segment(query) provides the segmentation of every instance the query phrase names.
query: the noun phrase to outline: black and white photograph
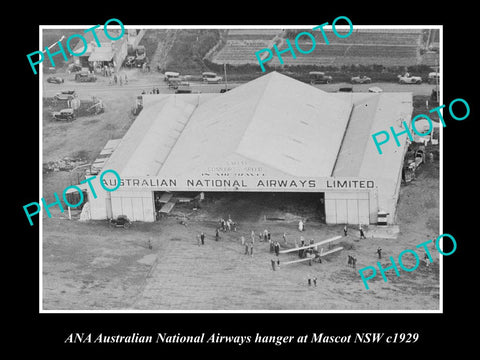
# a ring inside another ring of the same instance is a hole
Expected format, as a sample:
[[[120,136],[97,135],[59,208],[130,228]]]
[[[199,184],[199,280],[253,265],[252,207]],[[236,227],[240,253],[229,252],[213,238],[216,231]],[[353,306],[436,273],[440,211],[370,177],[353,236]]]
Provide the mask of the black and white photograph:
[[[48,356],[184,356],[220,353],[267,356],[437,356],[447,348],[464,350],[473,344],[468,323],[474,323],[476,246],[476,73],[475,36],[472,6],[460,4],[358,4],[361,11],[346,4],[244,4],[109,4],[105,10],[98,4],[51,4],[32,12],[22,23],[21,35],[12,32],[3,58],[4,68],[14,80],[5,84],[8,114],[4,120],[15,128],[4,143],[4,166],[16,224],[11,230],[9,213],[4,218],[6,256],[15,262],[6,269],[4,295],[15,303],[7,341],[16,350],[32,348]],[[11,161],[21,171],[8,173]]]
[[[441,103],[441,27],[355,27],[347,17],[337,18],[330,27],[166,27],[132,28],[114,22],[105,30],[42,28],[44,47],[64,36],[64,48],[71,48],[75,55],[62,62],[62,54],[44,58],[41,102],[43,210],[30,220],[42,223],[41,291],[42,310],[255,311],[326,311],[441,310],[441,255],[434,242],[415,247],[440,236],[441,138],[442,125],[437,110]],[[49,53],[60,52],[58,43]]]

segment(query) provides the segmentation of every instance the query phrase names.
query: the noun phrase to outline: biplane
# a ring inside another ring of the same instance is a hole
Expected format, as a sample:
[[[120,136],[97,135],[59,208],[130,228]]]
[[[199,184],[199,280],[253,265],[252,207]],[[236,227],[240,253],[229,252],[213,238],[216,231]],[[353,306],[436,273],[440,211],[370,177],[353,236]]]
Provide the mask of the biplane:
[[[296,260],[293,260],[284,262],[280,262],[281,265],[285,265],[303,262],[308,261],[310,266],[314,260],[315,261],[321,262],[320,258],[329,254],[334,253],[344,249],[341,246],[324,252],[322,247],[319,252],[318,246],[330,243],[341,238],[341,236],[336,236],[331,238],[314,243],[298,247],[282,250],[278,253],[283,254],[297,252],[300,258]]]

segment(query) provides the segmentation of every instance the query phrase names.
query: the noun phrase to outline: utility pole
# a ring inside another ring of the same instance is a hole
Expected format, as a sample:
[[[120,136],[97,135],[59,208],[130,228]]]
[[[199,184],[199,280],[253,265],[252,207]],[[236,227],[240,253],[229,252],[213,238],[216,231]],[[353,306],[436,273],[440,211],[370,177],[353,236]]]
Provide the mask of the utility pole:
[[[225,86],[225,90],[226,92],[228,87],[227,84],[227,78],[226,67],[226,63],[224,63],[224,70]]]

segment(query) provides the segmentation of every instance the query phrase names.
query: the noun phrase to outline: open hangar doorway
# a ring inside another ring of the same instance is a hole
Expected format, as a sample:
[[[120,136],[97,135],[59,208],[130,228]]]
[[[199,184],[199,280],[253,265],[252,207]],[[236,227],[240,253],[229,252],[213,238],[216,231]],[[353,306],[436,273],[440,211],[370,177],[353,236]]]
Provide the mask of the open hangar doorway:
[[[294,221],[303,220],[320,223],[325,223],[325,215],[324,192],[318,192],[206,192],[170,193],[173,195],[164,195],[169,193],[154,191],[154,199],[159,199],[163,196],[162,202],[157,201],[156,207],[160,208],[168,197],[180,199],[187,196],[193,201],[177,202],[172,213],[181,212],[207,220],[231,219],[236,222],[253,222],[265,220]]]

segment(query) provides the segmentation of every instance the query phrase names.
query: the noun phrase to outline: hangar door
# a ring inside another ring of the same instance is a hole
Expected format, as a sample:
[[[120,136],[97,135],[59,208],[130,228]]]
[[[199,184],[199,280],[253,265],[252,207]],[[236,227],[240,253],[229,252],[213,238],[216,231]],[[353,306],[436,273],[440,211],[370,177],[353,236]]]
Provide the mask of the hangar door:
[[[369,196],[368,192],[339,192],[333,193],[325,192],[325,201],[326,223],[329,224],[369,224]]]
[[[122,191],[118,190],[111,194],[111,198],[112,212],[114,217],[121,215],[126,215],[131,221],[144,221],[153,222],[155,219],[155,215],[152,192],[150,191]]]

